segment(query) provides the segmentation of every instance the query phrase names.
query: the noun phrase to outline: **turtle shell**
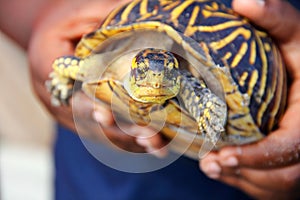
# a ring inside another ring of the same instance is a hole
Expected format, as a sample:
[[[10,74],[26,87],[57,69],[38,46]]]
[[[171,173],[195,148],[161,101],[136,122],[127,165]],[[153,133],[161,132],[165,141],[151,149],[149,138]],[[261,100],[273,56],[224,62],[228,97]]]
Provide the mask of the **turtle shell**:
[[[86,63],[80,70],[82,75],[79,79],[84,82],[83,89],[89,96],[94,97],[109,106],[117,116],[124,120],[131,118],[142,125],[154,123],[156,127],[160,127],[161,133],[170,138],[177,137],[175,149],[189,148],[187,154],[196,157],[204,138],[201,134],[197,134],[197,123],[180,105],[176,99],[169,100],[162,108],[153,109],[137,102],[130,98],[123,86],[124,80],[129,71],[132,58],[140,50],[151,47],[169,50],[179,57],[181,67],[187,69],[196,77],[202,78],[211,90],[227,102],[227,116],[226,131],[220,135],[220,139],[214,148],[219,148],[225,145],[243,144],[259,140],[275,128],[284,111],[286,100],[286,78],[284,64],[275,44],[267,33],[250,24],[248,20],[238,15],[221,3],[209,0],[194,1],[166,0],[142,0],[131,2],[114,10],[97,30],[84,36],[79,43],[76,49],[75,55],[81,58],[86,58],[92,55],[97,58],[97,65],[94,60]],[[145,118],[142,117],[147,109],[154,113],[151,119],[159,119],[149,121],[149,116]],[[162,120],[162,112],[167,113]]]

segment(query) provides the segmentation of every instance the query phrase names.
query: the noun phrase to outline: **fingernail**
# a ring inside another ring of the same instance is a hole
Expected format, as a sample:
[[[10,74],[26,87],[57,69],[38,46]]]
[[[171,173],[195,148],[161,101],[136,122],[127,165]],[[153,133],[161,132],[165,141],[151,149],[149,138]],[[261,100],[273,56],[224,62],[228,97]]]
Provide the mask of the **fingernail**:
[[[146,140],[144,139],[149,138],[155,135],[156,134],[158,133],[153,130],[148,128],[140,127],[139,127],[135,125],[133,126],[132,126],[129,130],[133,137],[134,136],[141,136],[138,138]]]
[[[236,157],[232,156],[231,156],[227,158],[226,159],[221,161],[221,163],[223,166],[230,167],[234,167],[238,166],[238,159]]]
[[[147,149],[148,148],[152,148],[150,141],[146,139],[142,138],[136,138],[136,140],[137,144],[138,144],[146,148]]]
[[[165,158],[167,156],[168,152],[166,149],[166,148],[157,149],[151,148],[146,148],[147,153],[151,154],[159,158]]]
[[[221,171],[221,167],[215,162],[211,162],[207,164],[206,167],[205,167],[202,169],[206,175],[210,178],[214,179],[218,179],[220,177]]]
[[[94,111],[92,115],[94,120],[104,126],[106,126],[106,127],[111,125],[111,121],[105,116],[101,113],[97,111]]]
[[[260,6],[264,6],[265,4],[265,0],[256,0],[257,4]]]
[[[167,156],[168,152],[166,148],[157,149],[152,146],[151,142],[147,139],[141,138],[137,138],[136,141],[139,145],[145,147],[146,152],[155,156],[159,158],[163,158]]]

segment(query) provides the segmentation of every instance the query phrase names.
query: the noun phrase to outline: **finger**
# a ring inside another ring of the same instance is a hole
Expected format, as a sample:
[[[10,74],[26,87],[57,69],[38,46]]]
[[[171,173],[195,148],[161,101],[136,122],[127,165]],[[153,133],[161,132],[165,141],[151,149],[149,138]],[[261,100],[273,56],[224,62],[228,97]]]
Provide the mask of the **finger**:
[[[273,170],[258,170],[246,168],[239,168],[233,169],[224,167],[220,176],[220,178],[223,176],[229,176],[238,178],[242,178],[253,185],[255,185],[260,188],[267,190],[271,190],[280,192],[284,193],[285,192],[294,193],[292,194],[300,193],[299,189],[300,183],[299,179],[300,177],[299,170],[300,172],[300,164],[296,165],[290,166],[289,167],[281,168]]]
[[[277,0],[249,0],[245,1],[235,0],[232,2],[232,6],[235,11],[248,18],[257,25],[258,25],[269,31],[270,34],[274,36],[278,39],[284,39],[290,38],[296,28],[298,24],[299,14],[295,8],[290,5],[287,1]]]
[[[142,128],[135,126],[134,126],[130,129],[135,133],[137,142],[142,145],[146,147],[157,149],[162,148],[164,145],[165,147],[166,142],[162,137],[160,134],[153,130],[148,128]]]
[[[144,128],[142,129],[139,127],[134,126],[133,129],[133,131],[137,133],[136,136],[136,141],[137,143],[145,148],[147,152],[152,154],[158,157],[163,157],[167,156],[168,152],[168,150],[166,146],[167,145],[167,141],[162,137],[160,133],[148,128]]]
[[[76,127],[76,133],[77,131],[80,136],[83,136],[91,139],[102,140],[102,137],[100,137],[99,132],[101,131],[102,127],[102,123],[108,126],[112,123],[114,123],[109,121],[109,117],[105,116],[103,116],[109,114],[108,112],[104,114],[103,111],[107,111],[98,107],[96,111],[94,108],[94,102],[82,92],[78,91],[73,94],[73,95],[70,101],[70,106],[68,106],[72,108],[72,113],[71,117],[73,117],[73,120]],[[99,125],[99,120],[101,123],[101,125]],[[99,112],[97,113],[95,115],[95,112]]]
[[[40,91],[35,94],[42,100],[46,107],[50,112],[51,115],[56,118],[57,122],[61,123],[62,124],[72,130],[75,131],[75,127],[73,121],[72,113],[72,109],[69,107],[58,107],[52,106],[49,92],[45,89],[45,85],[37,81],[34,81],[32,82],[34,86],[33,89],[36,91]]]
[[[96,103],[93,105],[95,105],[94,110],[92,116],[93,114],[93,119],[97,122],[101,124],[102,126],[106,127],[114,125],[114,120],[112,112],[108,109],[105,108],[104,105],[100,105]]]
[[[234,147],[225,147],[220,150],[218,160],[222,166],[233,167],[246,167],[259,169],[266,168],[274,168],[281,167],[293,164],[300,162],[300,132],[298,129],[300,121],[300,116],[297,112],[300,108],[300,103],[294,103],[288,107],[284,116],[279,125],[279,129],[271,133],[264,139],[256,143],[242,146]]]
[[[281,199],[287,198],[287,194],[294,198],[299,196],[299,184],[300,186],[299,178],[300,164],[290,167],[282,168],[274,170],[256,170],[244,168],[233,168],[221,167],[218,162],[218,157],[217,153],[211,153],[200,162],[200,167],[207,176],[213,179],[219,180],[224,182],[230,185],[238,188],[243,190],[252,196],[261,199],[269,198],[274,197],[271,195],[276,193],[276,198],[281,197]]]
[[[126,134],[131,136],[135,138],[136,142],[140,145],[146,148],[146,149],[150,151],[148,152],[158,150],[164,147],[167,143],[167,141],[156,131],[150,128],[136,125],[130,125],[125,122],[122,123],[121,121],[116,123],[113,116],[112,112],[104,107],[103,105],[95,104],[95,109],[93,113],[93,116],[94,120],[101,124],[103,127],[107,128],[110,126],[116,126],[120,129]],[[165,156],[166,152],[165,151],[161,153],[163,153]]]
[[[240,176],[239,177],[239,172],[240,171],[235,168],[221,168],[221,167],[218,162],[218,157],[217,153],[209,153],[207,156],[200,161],[200,167],[206,175],[210,178],[221,181],[239,189],[256,198],[264,198],[272,194],[271,192],[267,191],[264,190],[249,182],[245,180]]]
[[[222,168],[218,162],[218,156],[216,152],[210,152],[210,153],[206,155],[202,160],[201,158],[199,165],[201,170],[209,177],[213,179],[218,179],[220,177]]]
[[[299,171],[299,166],[294,166],[296,167],[282,169],[272,170],[257,170],[242,168],[244,169],[234,168],[222,168],[222,172],[218,178],[218,180],[226,183],[234,187],[237,187],[256,199],[297,199],[300,197],[299,184],[299,177],[295,176]]]
[[[145,148],[137,143],[134,137],[123,132],[124,131],[120,129],[116,126],[112,126],[100,130],[106,135],[104,135],[109,141],[111,146],[121,149],[125,151],[133,152],[138,153],[143,153],[147,152]]]
[[[111,111],[107,109],[102,105],[94,102],[89,98],[82,92],[75,93],[71,102],[72,102],[73,113],[75,124],[77,128],[77,132],[82,136],[96,139],[104,142],[106,138],[111,145],[112,145],[125,150],[136,152],[147,152],[152,154],[158,157],[165,157],[167,154],[167,149],[163,147],[166,145],[166,141],[162,138],[160,134],[155,131],[151,129],[136,125],[131,125],[125,122],[118,121],[120,122],[115,123],[113,115]]]
[[[278,0],[266,0],[265,3],[256,3],[263,1],[255,0],[250,0],[246,1],[234,0],[233,5],[234,10],[243,15],[249,18],[252,22],[268,31],[271,35],[276,41],[280,49],[289,73],[292,78],[300,77],[300,72],[298,63],[300,42],[300,24],[297,22],[300,17],[300,12],[290,5],[288,1]]]
[[[274,199],[274,192],[266,190],[263,189],[258,187],[239,177],[233,176],[228,176],[224,175],[217,179],[227,184],[236,188],[238,188],[256,199]],[[276,199],[278,199],[277,197]]]

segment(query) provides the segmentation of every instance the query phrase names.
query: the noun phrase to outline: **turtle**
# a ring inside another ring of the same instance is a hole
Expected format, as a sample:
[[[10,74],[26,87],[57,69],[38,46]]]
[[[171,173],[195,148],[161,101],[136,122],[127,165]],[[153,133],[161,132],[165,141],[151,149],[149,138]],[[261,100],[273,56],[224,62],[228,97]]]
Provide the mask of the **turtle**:
[[[111,109],[117,118],[127,121],[132,121],[140,125],[149,125],[158,127],[162,136],[175,141],[171,147],[176,150],[184,149],[187,156],[198,158],[201,145],[208,144],[207,148],[216,150],[228,145],[241,145],[258,141],[275,129],[284,112],[287,94],[286,73],[284,62],[276,45],[267,32],[251,24],[248,19],[237,14],[229,7],[220,1],[214,0],[135,0],[113,10],[96,30],[83,36],[76,46],[74,55],[68,55],[57,58],[53,63],[53,70],[50,75],[51,79],[47,81],[47,85],[52,95],[52,104],[59,106],[68,103],[76,84],[90,97]]]

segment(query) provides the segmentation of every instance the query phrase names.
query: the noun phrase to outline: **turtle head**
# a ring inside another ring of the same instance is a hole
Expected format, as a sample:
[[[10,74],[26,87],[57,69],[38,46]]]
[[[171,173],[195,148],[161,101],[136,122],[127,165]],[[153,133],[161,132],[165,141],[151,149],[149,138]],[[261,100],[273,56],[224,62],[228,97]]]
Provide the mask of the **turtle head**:
[[[180,89],[180,77],[178,65],[178,61],[172,53],[164,50],[158,49],[148,48],[141,51],[133,58],[129,80],[128,91],[132,98],[136,100],[141,102],[156,103],[162,103],[167,100],[177,95]]]

